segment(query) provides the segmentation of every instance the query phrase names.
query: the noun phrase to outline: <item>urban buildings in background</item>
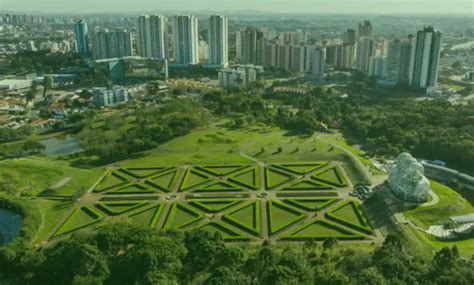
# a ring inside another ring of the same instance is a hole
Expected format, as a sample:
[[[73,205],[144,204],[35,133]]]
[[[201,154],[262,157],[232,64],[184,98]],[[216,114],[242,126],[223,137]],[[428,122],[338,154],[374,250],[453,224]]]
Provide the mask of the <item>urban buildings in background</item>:
[[[137,22],[136,34],[126,30],[110,31],[95,27],[94,32],[89,31],[85,20],[76,21],[74,26],[75,42],[46,42],[36,43],[30,40],[26,45],[26,49],[31,51],[48,49],[67,51],[73,49],[84,55],[91,54],[93,59],[121,58],[136,55],[145,58],[167,60],[178,66],[184,66],[200,64],[212,68],[225,68],[231,64],[254,65],[313,75],[320,80],[329,71],[355,69],[369,76],[376,77],[381,83],[389,85],[403,84],[422,89],[431,89],[436,86],[438,70],[441,39],[441,33],[429,27],[417,32],[416,36],[409,36],[405,38],[388,38],[374,35],[372,23],[367,20],[360,22],[356,28],[348,28],[340,33],[340,38],[321,41],[313,38],[309,40],[307,32],[300,29],[292,31],[277,32],[271,29],[250,27],[242,28],[235,31],[235,41],[230,42],[228,19],[221,15],[211,15],[208,20],[207,30],[199,34],[198,19],[191,15],[182,15],[174,16],[170,24],[166,16],[156,15],[140,15]],[[241,78],[239,69],[225,69],[228,78]],[[229,52],[231,45],[235,50],[235,57],[230,57]],[[26,20],[16,18],[9,21],[19,21]],[[132,42],[136,38],[136,45]]]
[[[198,33],[198,20],[195,16],[189,15],[179,15],[174,17],[173,22],[174,50],[175,54],[175,63],[179,65],[194,65],[199,63],[199,51],[198,46],[199,42]]]
[[[228,65],[228,51],[229,47],[228,42],[228,19],[220,15],[212,15],[209,20],[209,29],[208,33],[209,49],[208,63],[212,66],[224,67]]]
[[[138,55],[144,57],[160,59],[169,59],[168,28],[168,22],[166,17],[161,15],[141,15],[138,19],[137,46],[138,51]]]

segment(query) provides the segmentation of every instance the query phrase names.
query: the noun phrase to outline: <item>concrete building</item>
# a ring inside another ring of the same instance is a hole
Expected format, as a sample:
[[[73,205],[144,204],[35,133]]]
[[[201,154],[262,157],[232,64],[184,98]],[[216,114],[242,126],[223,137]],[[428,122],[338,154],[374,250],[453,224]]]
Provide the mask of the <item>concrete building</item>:
[[[208,63],[213,66],[226,67],[228,64],[228,19],[223,16],[219,15],[212,15],[209,20],[209,31],[208,35],[209,47],[209,52]]]
[[[277,67],[281,69],[288,70],[289,70],[292,65],[292,57],[291,59],[292,53],[292,47],[289,45],[278,45],[278,54]]]
[[[394,84],[401,83],[408,83],[409,79],[409,74],[411,58],[412,44],[413,38],[414,37],[410,36],[405,40],[394,39],[388,43],[387,64],[387,69],[386,80],[387,80]]]
[[[440,54],[441,34],[439,31],[435,31],[432,27],[427,27],[422,30],[417,32],[415,42],[413,46],[412,53],[409,82],[411,86],[429,91],[435,88],[437,84],[438,72],[438,66]]]
[[[74,27],[76,42],[77,52],[81,54],[85,55],[89,53],[89,41],[88,28],[87,24],[84,20],[80,20],[75,23],[75,29]]]
[[[199,63],[198,32],[198,21],[196,17],[191,15],[178,15],[174,17],[173,24],[174,47],[175,55],[175,60],[176,64],[181,65],[193,65]]]
[[[369,76],[373,76],[378,78],[376,79],[384,79],[385,77],[387,68],[386,57],[380,56],[374,56],[370,58],[369,68],[368,73]]]
[[[259,74],[263,72],[263,67],[259,66],[251,65],[240,65],[234,68],[226,68],[219,71],[218,78],[219,82],[219,86],[226,88],[233,86],[241,85],[245,85],[258,80],[259,78]]]
[[[265,44],[264,55],[264,64],[262,64],[266,67],[276,67],[278,62],[278,50],[279,52],[278,44],[274,43],[267,43]]]
[[[325,50],[321,48],[316,48],[312,51],[311,62],[311,73],[316,77],[321,78],[324,76],[325,66]]]
[[[161,15],[141,15],[138,19],[138,24],[137,45],[138,55],[142,57],[161,59],[169,59],[168,29],[168,22],[166,17]]]
[[[125,30],[123,31],[117,31],[113,32],[105,31],[101,31],[91,34],[91,40],[92,54],[94,59],[98,59],[117,58],[124,57],[133,56],[133,45],[132,40],[131,33]]]
[[[310,71],[311,59],[311,54],[314,49],[314,46],[308,45],[301,45],[299,46],[290,46],[291,50],[291,68],[293,71],[300,72],[306,72]]]
[[[358,41],[356,53],[356,69],[362,72],[368,73],[369,69],[370,57],[374,56],[375,52],[374,45],[374,40],[370,37],[362,36]]]
[[[128,90],[121,86],[114,86],[111,90],[104,88],[93,88],[92,90],[93,100],[94,104],[100,107],[112,107],[127,102],[131,95]]]
[[[248,27],[247,29],[241,30],[237,32],[237,37],[236,41],[237,47],[237,58],[241,64],[257,64],[257,41],[263,38],[263,34],[255,29]]]

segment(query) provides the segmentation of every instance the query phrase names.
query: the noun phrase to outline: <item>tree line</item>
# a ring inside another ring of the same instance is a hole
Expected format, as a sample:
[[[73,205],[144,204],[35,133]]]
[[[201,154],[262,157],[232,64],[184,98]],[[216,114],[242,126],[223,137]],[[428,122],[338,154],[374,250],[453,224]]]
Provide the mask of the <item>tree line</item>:
[[[230,246],[225,244],[221,236],[207,231],[193,231],[189,232],[171,231],[160,233],[147,228],[124,224],[111,224],[93,232],[79,232],[71,237],[37,249],[17,244],[15,248],[9,247],[0,247],[0,283],[5,284],[210,284],[342,284],[381,284],[446,284],[471,285],[474,281],[474,265],[473,260],[462,259],[456,247],[442,249],[433,256],[427,257],[405,247],[402,240],[396,236],[388,236],[383,245],[370,252],[348,249],[337,249],[337,240],[327,239],[321,246],[310,240],[298,246],[278,247],[271,246],[265,243],[260,246]]]

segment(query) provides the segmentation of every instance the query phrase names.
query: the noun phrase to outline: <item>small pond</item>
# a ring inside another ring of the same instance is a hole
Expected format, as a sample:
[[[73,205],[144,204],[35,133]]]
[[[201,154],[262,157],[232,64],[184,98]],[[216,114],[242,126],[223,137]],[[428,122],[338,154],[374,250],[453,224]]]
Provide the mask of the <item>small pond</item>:
[[[14,240],[18,234],[22,226],[22,217],[19,215],[9,210],[4,209],[0,208],[0,245],[6,244]]]
[[[40,143],[46,146],[45,153],[49,156],[62,156],[69,155],[83,151],[78,141],[71,135],[68,135],[64,137],[57,137],[44,140],[40,141]]]

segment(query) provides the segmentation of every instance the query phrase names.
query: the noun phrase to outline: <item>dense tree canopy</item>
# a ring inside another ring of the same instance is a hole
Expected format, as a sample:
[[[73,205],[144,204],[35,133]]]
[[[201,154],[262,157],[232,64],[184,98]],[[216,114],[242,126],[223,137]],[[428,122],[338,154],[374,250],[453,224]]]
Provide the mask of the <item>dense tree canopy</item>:
[[[338,250],[332,247],[321,250],[315,243],[309,242],[299,247],[278,248],[267,245],[249,248],[225,245],[221,236],[204,231],[158,233],[150,229],[126,224],[116,224],[103,227],[96,232],[78,233],[70,239],[60,241],[39,249],[32,249],[18,245],[15,249],[4,247],[0,248],[0,282],[7,284],[203,284],[379,284],[450,284],[469,285],[474,282],[474,261],[460,258],[456,247],[442,249],[430,260],[410,250],[406,250],[400,240],[394,236],[389,236],[383,245],[372,253],[352,250]]]

